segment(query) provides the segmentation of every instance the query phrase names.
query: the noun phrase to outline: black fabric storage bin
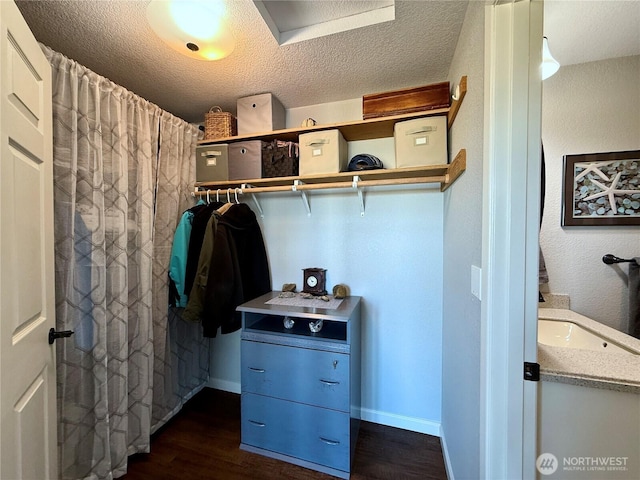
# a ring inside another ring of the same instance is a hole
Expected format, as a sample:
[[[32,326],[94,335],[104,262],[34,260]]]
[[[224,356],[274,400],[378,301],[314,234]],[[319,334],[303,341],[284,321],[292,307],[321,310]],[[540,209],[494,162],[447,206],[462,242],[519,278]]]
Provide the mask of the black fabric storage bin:
[[[271,142],[264,142],[262,148],[262,177],[267,178],[289,176],[299,176],[299,151],[298,144],[294,142],[275,140]]]

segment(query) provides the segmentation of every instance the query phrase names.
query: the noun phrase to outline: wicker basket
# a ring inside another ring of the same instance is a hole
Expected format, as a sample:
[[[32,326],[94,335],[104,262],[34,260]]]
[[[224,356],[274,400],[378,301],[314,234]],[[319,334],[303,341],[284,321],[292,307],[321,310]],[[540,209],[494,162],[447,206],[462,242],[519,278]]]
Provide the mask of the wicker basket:
[[[218,106],[213,106],[205,115],[205,129],[204,140],[211,140],[219,138],[229,137],[237,135],[237,120],[231,113],[225,112]]]

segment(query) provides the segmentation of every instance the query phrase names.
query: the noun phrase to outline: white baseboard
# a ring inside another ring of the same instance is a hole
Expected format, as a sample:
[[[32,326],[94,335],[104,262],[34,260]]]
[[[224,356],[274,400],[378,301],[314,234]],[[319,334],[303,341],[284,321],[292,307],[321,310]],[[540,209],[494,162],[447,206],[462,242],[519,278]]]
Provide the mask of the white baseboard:
[[[361,419],[366,421],[408,430],[440,437],[440,423],[428,420],[405,416],[363,408],[361,410]]]
[[[447,443],[446,442],[446,438],[443,430],[441,428],[441,433],[440,437],[441,441],[441,446],[443,454],[447,476],[448,480],[455,480],[452,467],[448,453]]]
[[[234,382],[222,379],[210,378],[208,383],[208,387],[216,389],[233,393],[240,394],[241,392],[241,384],[238,382]]]

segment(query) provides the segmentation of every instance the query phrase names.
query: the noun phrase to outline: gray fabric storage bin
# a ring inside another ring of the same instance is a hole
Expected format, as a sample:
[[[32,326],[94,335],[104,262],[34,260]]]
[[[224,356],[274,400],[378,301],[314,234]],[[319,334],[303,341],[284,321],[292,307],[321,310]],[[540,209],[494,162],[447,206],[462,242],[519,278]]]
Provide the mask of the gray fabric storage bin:
[[[270,93],[266,93],[237,99],[237,123],[238,135],[268,132],[285,128],[286,119],[284,106]]]
[[[229,180],[237,180],[258,179],[262,177],[262,151],[266,142],[258,140],[230,143],[229,146],[229,158],[228,162]]]
[[[228,144],[212,144],[210,145],[200,145],[196,147],[196,182],[202,182],[225,181],[229,179],[228,162]]]

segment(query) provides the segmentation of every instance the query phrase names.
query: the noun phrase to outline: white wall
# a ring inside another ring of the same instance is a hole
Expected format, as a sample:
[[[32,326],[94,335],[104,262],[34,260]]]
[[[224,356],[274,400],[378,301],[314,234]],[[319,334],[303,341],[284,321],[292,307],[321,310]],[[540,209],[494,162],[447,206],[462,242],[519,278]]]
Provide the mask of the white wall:
[[[295,282],[301,289],[302,269],[306,267],[326,267],[328,289],[339,282],[348,285],[352,294],[363,297],[362,323],[362,419],[436,435],[440,432],[441,392],[441,360],[443,230],[443,196],[437,187],[413,186],[393,189],[371,189],[365,193],[365,214],[362,218],[356,193],[339,190],[309,193],[311,213],[309,217],[298,194],[264,195],[259,198],[265,216],[260,221],[268,252],[274,289],[280,289],[283,283]],[[211,386],[239,392],[239,333],[217,337],[212,343]],[[299,126],[302,119],[313,116],[320,124],[361,119],[361,101],[357,99],[334,104],[291,109],[287,115],[289,127]],[[372,153],[384,160],[393,160],[393,139],[350,143],[349,157],[357,153]]]
[[[455,84],[465,74],[468,78],[468,91],[450,134],[450,155],[455,155],[461,147],[467,149],[467,170],[445,194],[444,207],[443,369],[442,440],[449,479],[480,479],[480,393],[481,341],[481,302],[471,294],[471,265],[481,266],[482,250],[482,217],[484,86],[484,24],[485,2],[470,2],[448,76],[451,83]]]
[[[637,226],[621,227],[561,227],[563,155],[640,149],[640,57],[636,56],[562,67],[558,73],[543,83],[543,107],[542,134],[545,152],[547,178],[546,199],[540,242],[545,257],[549,278],[549,292],[570,295],[571,309],[619,330],[626,329],[628,307],[625,263],[619,267],[608,266],[601,261],[602,255],[609,253],[626,258],[640,256],[640,230]]]

